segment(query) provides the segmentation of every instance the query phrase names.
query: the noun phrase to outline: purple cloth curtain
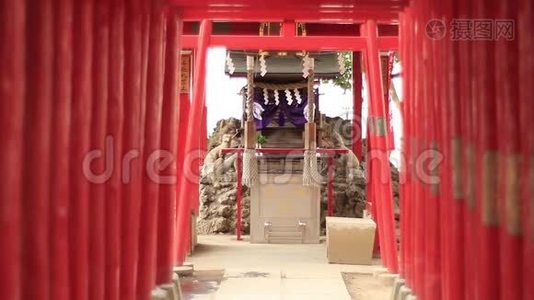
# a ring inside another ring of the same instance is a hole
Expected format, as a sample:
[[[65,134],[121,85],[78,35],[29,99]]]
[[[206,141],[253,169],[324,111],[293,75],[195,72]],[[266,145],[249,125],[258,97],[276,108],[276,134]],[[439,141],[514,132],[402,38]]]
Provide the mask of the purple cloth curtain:
[[[304,115],[304,109],[307,104],[307,94],[306,89],[298,89],[302,100],[299,105],[297,101],[293,90],[291,90],[293,101],[291,105],[288,104],[284,90],[279,91],[279,105],[275,105],[274,95],[274,91],[268,90],[269,101],[268,104],[263,103],[265,102],[262,89],[255,88],[254,93],[254,101],[260,105],[264,110],[262,114],[262,120],[257,119],[255,118],[257,131],[268,126],[273,120],[277,112],[279,112],[278,126],[284,126],[286,122],[290,122],[295,126],[300,128],[303,127],[306,122]],[[317,109],[318,107],[318,97],[316,91],[315,95]]]

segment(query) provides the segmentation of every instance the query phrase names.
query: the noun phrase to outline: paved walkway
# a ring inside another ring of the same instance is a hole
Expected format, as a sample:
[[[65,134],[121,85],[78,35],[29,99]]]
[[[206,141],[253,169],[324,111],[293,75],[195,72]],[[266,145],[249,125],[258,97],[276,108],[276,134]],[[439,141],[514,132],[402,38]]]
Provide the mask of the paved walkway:
[[[342,272],[364,274],[371,274],[381,268],[377,259],[372,266],[328,264],[326,257],[326,246],[324,242],[320,244],[294,244],[290,245],[268,244],[250,244],[246,235],[243,241],[236,241],[235,236],[223,235],[199,236],[199,244],[195,252],[187,261],[194,264],[195,272],[195,277],[183,281],[183,292],[187,299],[252,299],[256,300],[267,299],[301,299],[305,300],[320,299],[330,299],[334,300],[351,299],[342,276]]]

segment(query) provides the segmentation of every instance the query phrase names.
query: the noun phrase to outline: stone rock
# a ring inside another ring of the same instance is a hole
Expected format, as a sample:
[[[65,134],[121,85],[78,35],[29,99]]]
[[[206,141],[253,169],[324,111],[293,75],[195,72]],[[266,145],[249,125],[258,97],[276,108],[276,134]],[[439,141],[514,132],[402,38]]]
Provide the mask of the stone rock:
[[[198,220],[198,230],[199,234],[222,233],[235,233],[236,189],[236,172],[234,164],[235,156],[228,154],[224,156],[222,165],[225,171],[217,174],[201,174],[200,181],[200,212]],[[354,165],[354,153],[337,155],[335,159],[334,174],[334,215],[341,217],[362,217],[366,201],[366,179],[365,160],[358,165]],[[321,142],[324,147],[337,148],[346,147],[351,150],[350,139],[350,132],[345,129],[351,128],[350,121],[339,118],[327,118],[321,132]],[[233,118],[220,120],[208,141],[208,151],[221,144],[221,137],[225,134],[233,133],[240,128],[240,120]],[[326,182],[327,168],[326,160],[319,160],[319,171],[325,177],[325,182],[321,186],[321,226],[324,233],[327,204],[327,186]],[[242,229],[245,234],[249,232],[250,224],[249,218],[250,214],[250,190],[243,185],[242,222]],[[399,190],[398,178],[399,178],[398,170],[392,164],[392,187],[397,219],[399,210],[398,202]],[[238,147],[241,139],[236,135],[236,140],[232,142],[232,146]],[[366,147],[366,141],[362,140],[364,147]]]

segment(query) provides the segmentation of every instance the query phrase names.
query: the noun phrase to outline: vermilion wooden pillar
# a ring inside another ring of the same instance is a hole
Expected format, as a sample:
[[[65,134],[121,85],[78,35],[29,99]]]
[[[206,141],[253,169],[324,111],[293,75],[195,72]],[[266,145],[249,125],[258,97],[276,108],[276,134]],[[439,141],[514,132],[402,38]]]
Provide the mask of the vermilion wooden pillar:
[[[56,1],[54,8],[56,13],[54,27],[55,56],[54,65],[54,89],[53,93],[54,105],[54,116],[52,126],[52,142],[51,175],[52,181],[50,194],[51,198],[51,215],[50,264],[51,268],[50,277],[51,282],[50,291],[50,298],[65,300],[69,299],[69,267],[68,263],[69,255],[68,225],[69,219],[69,178],[68,174],[69,168],[69,154],[70,112],[72,85],[72,36],[73,4],[71,0]]]
[[[89,299],[105,299],[105,290],[106,234],[105,221],[107,197],[106,188],[111,173],[107,172],[112,166],[106,166],[106,158],[108,151],[114,151],[110,148],[115,146],[112,139],[111,144],[107,143],[107,110],[109,91],[109,59],[110,3],[104,0],[95,1],[94,26],[94,39],[92,72],[93,84],[93,108],[91,127],[91,146],[88,150],[100,151],[98,156],[90,163],[89,167],[92,174],[87,180],[91,182],[89,210]]]
[[[83,172],[82,163],[90,145],[91,116],[92,104],[92,79],[91,68],[92,64],[93,26],[94,22],[93,15],[93,2],[89,0],[83,0],[74,2],[74,14],[73,23],[74,27],[73,42],[73,80],[71,126],[71,159],[69,176],[71,181],[70,199],[73,199],[69,208],[70,216],[69,226],[70,246],[70,265],[71,287],[70,291],[71,299],[88,299],[89,292],[88,281],[89,272],[88,271],[89,265],[88,252],[89,182]]]
[[[184,157],[186,158],[190,155],[194,155],[193,151],[198,151],[197,145],[198,141],[198,133],[203,112],[205,89],[205,77],[207,52],[212,26],[211,21],[207,20],[202,20],[200,28],[199,43],[196,54],[193,90],[193,101],[189,113],[187,125],[187,134],[182,141],[184,144]],[[178,265],[183,264],[186,255],[187,243],[188,237],[190,233],[188,232],[190,216],[188,207],[192,201],[189,197],[192,188],[198,188],[198,178],[196,174],[192,176],[181,176],[180,181],[179,201],[178,213],[179,211],[178,224]],[[184,169],[190,171],[191,166],[183,165]],[[190,182],[191,177],[195,177],[196,182]]]
[[[423,183],[425,186],[425,215],[426,219],[425,238],[426,243],[424,256],[426,261],[425,266],[425,296],[436,300],[441,299],[442,282],[441,277],[441,259],[440,236],[440,209],[439,204],[441,199],[441,195],[438,182],[427,181]],[[441,148],[439,143],[440,121],[441,117],[437,108],[440,102],[437,81],[438,76],[436,70],[440,62],[436,60],[436,47],[437,41],[426,38],[423,41],[423,59],[427,59],[427,63],[425,64],[423,81],[424,87],[424,104],[425,114],[424,127],[426,127],[425,134],[425,149],[433,151],[430,159],[433,164],[437,164],[440,158],[438,152]],[[436,15],[434,3],[429,1],[425,9],[424,17],[427,19],[436,19]],[[430,176],[439,176],[439,165],[429,165],[426,170]]]
[[[523,282],[523,299],[534,299],[534,285],[530,283],[534,277],[534,170],[534,136],[530,132],[534,126],[534,120],[530,112],[534,111],[534,98],[530,97],[534,83],[534,77],[531,76],[534,69],[534,41],[531,37],[534,33],[534,3],[531,1],[523,0],[520,4],[518,15],[519,61],[520,61],[519,68],[519,91],[521,138],[521,144],[523,161],[522,174],[522,204],[524,208],[522,217],[524,230],[522,284]]]
[[[179,18],[176,10],[171,9],[168,11],[165,62],[165,74],[164,85],[161,147],[162,151],[168,151],[169,156],[172,156],[172,161],[168,162],[164,160],[165,166],[160,175],[166,177],[160,186],[160,192],[158,214],[158,256],[156,280],[156,284],[168,283],[172,281],[172,270],[176,256],[175,240],[176,236],[176,205],[177,193],[176,189],[177,163],[178,131],[180,107],[179,96],[179,84],[180,82],[178,77],[180,69],[180,34],[182,30],[182,22]]]
[[[401,62],[403,71],[403,100],[402,105],[403,127],[403,158],[401,165],[403,193],[401,196],[401,242],[403,262],[403,276],[405,277],[407,285],[413,287],[413,249],[412,245],[413,237],[412,231],[413,225],[413,202],[412,173],[413,169],[411,159],[412,132],[411,131],[413,115],[412,113],[413,101],[412,87],[413,83],[412,79],[413,67],[412,59],[413,57],[412,50],[413,40],[412,36],[413,32],[413,17],[410,9],[406,9],[401,20],[401,33],[400,37],[401,45]]]
[[[394,52],[390,52],[386,55],[380,55],[381,68],[383,81],[383,85],[384,109],[386,117],[387,143],[389,150],[395,150],[394,139],[394,134],[391,122],[390,94],[391,80],[391,73],[393,65],[394,56]]]
[[[199,157],[198,162],[196,167],[199,171],[203,163],[204,157],[207,150],[207,117],[208,109],[206,105],[204,105],[202,112],[202,117],[198,133],[198,141]],[[193,203],[192,213],[198,216],[199,212],[199,205],[200,207],[199,198],[199,184],[197,184],[192,188],[193,199]],[[205,99],[204,102],[205,103]]]
[[[21,295],[21,230],[21,198],[23,142],[23,126],[25,75],[24,59],[25,43],[25,1],[15,1],[5,0],[0,2],[0,35],[3,41],[0,45],[0,81],[3,85],[0,89],[0,129],[0,138],[3,142],[0,148],[0,173],[4,175],[0,183],[0,198],[2,202],[0,213],[0,264],[3,269],[0,275],[0,294],[7,299],[19,299]]]
[[[381,238],[383,238],[384,234],[383,218],[378,215],[374,186],[368,184],[366,187],[366,195],[367,199],[366,204],[366,209],[369,211],[377,225],[377,229],[375,233],[373,252],[374,255],[380,255],[384,265],[387,265],[388,258],[384,251],[385,251],[385,248],[381,247]],[[366,161],[370,158],[371,143],[370,132],[369,119],[367,120],[368,126],[367,125],[366,151],[362,155],[366,154]],[[367,86],[366,88],[368,99],[372,98],[371,97],[370,80],[367,72],[366,78]],[[368,68],[368,50],[360,52],[366,67]],[[367,27],[365,23],[360,26],[360,33],[365,36],[367,31]],[[371,172],[371,165],[367,161],[367,166],[370,166],[367,170],[367,176],[371,177],[370,176]]]
[[[473,299],[475,287],[476,275],[474,266],[478,257],[474,251],[477,244],[473,236],[476,236],[474,220],[474,213],[475,207],[473,173],[476,168],[474,164],[474,158],[472,124],[476,117],[472,115],[473,89],[472,85],[473,75],[471,63],[473,59],[471,52],[472,40],[460,38],[454,42],[457,47],[458,76],[457,88],[459,92],[459,108],[458,112],[461,120],[459,127],[461,134],[461,138],[457,139],[456,145],[458,152],[455,159],[458,163],[455,176],[458,181],[456,186],[458,194],[463,200],[464,223],[462,224],[464,233],[463,247],[462,254],[465,258],[463,267],[465,288],[464,295],[467,299]],[[459,0],[455,2],[455,17],[461,19],[472,19],[470,3]]]
[[[409,134],[408,129],[409,124],[407,111],[408,103],[406,91],[407,89],[408,72],[406,72],[408,59],[408,46],[407,35],[409,31],[409,18],[408,11],[404,10],[399,16],[400,20],[399,49],[401,59],[401,63],[403,67],[403,98],[401,104],[401,113],[402,119],[403,137],[401,149],[401,158],[402,156],[400,167],[400,209],[401,213],[400,218],[401,240],[400,249],[399,274],[406,280],[408,274],[407,270],[408,266],[408,240],[410,239],[408,231],[409,226],[406,217],[409,191],[408,184],[408,169],[407,160]]]
[[[414,31],[414,56],[414,72],[413,83],[415,87],[414,92],[414,108],[413,113],[414,117],[412,155],[414,167],[414,193],[413,197],[414,227],[414,240],[413,244],[414,250],[414,284],[412,288],[415,293],[424,299],[423,278],[425,261],[423,255],[424,251],[425,239],[424,230],[426,223],[424,211],[424,192],[416,167],[417,159],[423,148],[423,140],[421,132],[423,118],[423,114],[422,103],[423,99],[422,76],[422,59],[420,53],[422,53],[422,32],[418,31]],[[423,11],[421,1],[418,6],[414,8],[414,21],[416,26],[420,26]]]
[[[457,275],[452,278],[451,289],[451,299],[460,299],[465,297],[465,272],[464,274],[465,260],[464,251],[463,247],[465,242],[464,220],[465,200],[464,202],[463,189],[462,170],[464,166],[462,159],[463,138],[461,125],[462,121],[460,114],[462,104],[460,91],[459,87],[462,79],[459,75],[460,71],[461,56],[462,54],[459,47],[460,41],[452,42],[451,56],[453,59],[450,63],[451,80],[449,80],[451,92],[451,113],[450,117],[451,161],[452,192],[451,213],[451,221],[455,220],[451,225],[451,272]],[[447,17],[452,18],[456,17],[456,8],[453,6]],[[452,4],[456,6],[458,2]]]
[[[362,151],[362,126],[361,122],[362,118],[362,105],[363,101],[362,96],[362,80],[361,57],[361,52],[352,52],[352,63],[353,85],[353,112],[352,135],[352,150],[360,162],[363,160]]]
[[[181,177],[184,176],[184,141],[188,131],[188,118],[190,107],[190,101],[191,69],[191,60],[192,56],[189,54],[183,54],[181,57],[181,69],[180,73],[181,77],[180,89],[179,120],[178,138],[177,147],[177,185],[176,211],[177,227],[175,231],[176,236],[175,238],[177,245],[181,245],[179,239],[183,238],[183,232],[178,227],[178,219],[180,215],[180,209],[183,208],[190,212],[190,204],[180,204],[181,199],[179,195],[182,188],[182,182]],[[176,246],[175,256],[178,257],[179,248]],[[186,238],[187,240],[183,242],[189,245],[189,238]]]
[[[449,38],[445,37],[434,44],[434,50],[437,56],[434,56],[434,62],[437,68],[435,71],[437,77],[438,101],[435,107],[439,116],[438,145],[439,152],[443,155],[443,159],[439,166],[439,176],[440,180],[439,187],[440,198],[439,202],[440,230],[439,234],[440,238],[441,266],[441,295],[442,299],[451,299],[450,293],[451,277],[457,275],[451,272],[450,255],[450,238],[451,232],[449,226],[443,226],[452,222],[450,215],[450,207],[452,199],[451,170],[450,157],[451,159],[450,129],[450,107],[448,83],[449,79],[449,65],[448,61],[451,56],[450,47],[451,43]],[[436,18],[444,22],[447,20],[446,13],[446,6],[450,4],[444,2],[436,3]]]
[[[499,151],[499,209],[500,213],[499,218],[501,226],[500,233],[500,261],[501,265],[500,288],[501,299],[522,299],[522,234],[522,228],[519,186],[520,153],[519,108],[519,76],[518,43],[516,35],[509,40],[504,36],[497,36],[495,47],[495,80],[499,83],[496,87],[497,105],[499,129],[498,135]],[[497,6],[498,18],[516,20],[519,7],[518,1],[510,1],[504,2],[500,1]]]
[[[134,299],[136,296],[137,266],[139,254],[139,231],[142,184],[142,173],[144,169],[144,165],[141,160],[142,154],[142,135],[144,134],[142,125],[143,119],[144,96],[142,92],[142,51],[144,43],[142,29],[143,15],[140,0],[135,0],[126,2],[125,33],[124,100],[124,120],[123,143],[121,159],[125,166],[126,174],[121,174],[123,186],[122,195],[121,233],[122,231],[121,245],[120,292],[123,299]]]
[[[152,1],[151,4],[147,75],[146,90],[146,115],[144,135],[143,161],[145,170],[143,178],[141,217],[139,247],[139,260],[137,296],[144,299],[149,297],[156,280],[157,244],[157,222],[159,190],[159,181],[152,176],[157,174],[157,165],[158,151],[160,147],[163,87],[163,63],[165,28],[165,19],[163,7],[163,1]]]
[[[495,41],[477,41],[473,43],[474,72],[476,80],[476,86],[475,90],[478,109],[476,124],[478,132],[476,142],[477,157],[476,204],[479,209],[479,213],[475,226],[479,226],[479,247],[478,251],[476,292],[480,299],[499,299],[499,275],[500,271],[499,256],[499,231],[497,215],[497,183],[498,157],[497,153],[498,147],[497,134],[498,130],[496,105],[495,88],[497,83],[492,75],[495,70]],[[496,1],[476,1],[474,7],[474,18],[495,18],[494,12]]]
[[[383,218],[384,236],[380,237],[381,243],[381,248],[383,247],[387,256],[386,265],[391,272],[397,272],[398,266],[396,242],[394,235],[394,217],[393,215],[390,170],[386,138],[386,127],[381,77],[380,70],[379,52],[377,42],[377,26],[375,21],[371,20],[367,22],[367,49],[366,53],[368,65],[370,96],[369,115],[370,137],[370,149],[375,157],[369,157],[368,162],[370,169],[371,182],[370,183],[373,187],[373,194],[376,200],[375,202],[378,215]]]
[[[113,153],[114,157],[112,164],[114,171],[106,187],[105,218],[106,246],[105,275],[105,298],[109,300],[115,300],[121,298],[119,288],[120,283],[121,245],[120,241],[121,231],[122,183],[122,158],[124,111],[124,91],[125,87],[124,83],[125,47],[124,41],[125,28],[125,5],[124,0],[112,0],[110,9],[109,80],[107,122],[106,136],[113,136],[113,150],[107,150]]]
[[[52,1],[39,1],[27,6],[26,17],[26,82],[31,84],[31,88],[25,88],[24,135],[24,165],[22,191],[23,195],[22,204],[22,254],[21,258],[22,266],[21,279],[32,279],[32,284],[23,283],[21,299],[49,299],[50,285],[49,239],[50,189],[50,161],[52,108],[53,100],[52,96],[53,88],[52,74],[54,53],[53,40],[53,22],[54,18]],[[7,99],[1,101],[13,101]]]

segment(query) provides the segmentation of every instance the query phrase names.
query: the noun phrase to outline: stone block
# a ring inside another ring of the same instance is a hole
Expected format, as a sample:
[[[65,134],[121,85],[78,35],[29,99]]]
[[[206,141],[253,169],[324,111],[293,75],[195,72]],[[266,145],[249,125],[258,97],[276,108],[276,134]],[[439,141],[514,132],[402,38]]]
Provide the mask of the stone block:
[[[390,299],[391,300],[397,300],[400,292],[401,286],[402,288],[405,284],[405,280],[403,278],[397,277],[396,277],[393,284],[392,293]]]
[[[176,266],[173,268],[173,272],[182,277],[187,276],[192,276],[194,271],[194,269],[193,265],[188,265],[184,263],[182,266]]]
[[[367,265],[371,264],[372,260],[372,255],[376,226],[375,222],[369,219],[355,218],[327,217],[326,220],[327,242],[327,258],[330,263],[358,264]]]

